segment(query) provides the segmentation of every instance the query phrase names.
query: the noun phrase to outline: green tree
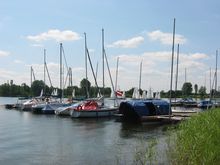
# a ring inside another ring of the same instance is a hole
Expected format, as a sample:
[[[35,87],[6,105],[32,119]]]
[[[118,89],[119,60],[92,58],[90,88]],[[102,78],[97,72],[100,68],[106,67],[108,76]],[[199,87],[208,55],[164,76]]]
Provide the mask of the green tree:
[[[45,83],[41,80],[36,80],[32,83],[31,87],[33,96],[39,96],[40,94],[42,89],[44,89],[44,87]]]
[[[134,91],[134,87],[130,89],[126,92],[126,97],[130,97],[131,98]]]
[[[21,94],[19,95],[24,96],[28,96],[30,93],[30,88],[27,84],[26,86],[26,83],[22,83],[21,86]]]
[[[198,85],[196,83],[194,86],[195,95],[196,101],[197,99],[198,89]]]
[[[168,97],[166,92],[163,90],[161,91],[160,92],[161,98],[165,98]]]
[[[84,79],[81,80],[80,85],[81,88],[84,95],[84,96],[88,97],[87,91],[87,87],[89,92],[90,90],[91,84],[88,80],[84,78]]]
[[[196,83],[194,86],[195,93],[197,96],[198,90],[198,85]]]
[[[10,85],[6,83],[5,83],[1,85],[0,92],[1,96],[10,96]]]
[[[182,91],[184,96],[189,96],[192,92],[193,88],[192,90],[192,84],[189,82],[185,82],[182,87]]]
[[[175,91],[173,89],[171,92],[171,98],[174,98],[175,96]],[[167,93],[167,96],[170,97],[170,89]]]
[[[205,86],[201,86],[199,90],[200,98],[203,99],[204,99],[204,98],[206,94],[206,87]]]

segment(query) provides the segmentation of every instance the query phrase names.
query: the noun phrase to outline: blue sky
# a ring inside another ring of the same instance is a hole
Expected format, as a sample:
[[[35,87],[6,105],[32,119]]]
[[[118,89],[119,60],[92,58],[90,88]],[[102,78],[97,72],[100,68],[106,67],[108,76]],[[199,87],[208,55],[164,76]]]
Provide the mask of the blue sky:
[[[120,57],[119,64],[119,69],[118,88],[125,90],[138,86],[140,61],[143,60],[142,83],[142,88],[147,90],[151,87],[154,91],[169,90],[170,78],[171,50],[173,19],[176,18],[176,38],[175,53],[177,43],[180,43],[180,59],[178,88],[180,89],[185,80],[185,67],[187,72],[187,80],[193,84],[204,85],[209,89],[209,74],[210,66],[214,71],[215,63],[215,53],[219,48],[220,1],[214,0],[207,1],[203,0],[168,1],[160,0],[107,0],[103,1],[99,0],[65,0],[61,1],[49,0],[28,1],[28,0],[1,1],[0,11],[0,84],[7,82],[7,80],[13,80],[17,84],[25,83],[30,85],[30,67],[32,65],[37,79],[43,79],[43,50],[46,49],[47,58],[47,62],[53,85],[58,87],[59,83],[59,43],[62,41],[69,67],[73,69],[73,81],[74,85],[79,85],[79,82],[85,77],[84,54],[84,38],[83,33],[87,32],[87,42],[94,68],[99,64],[98,77],[98,84],[102,85],[101,56],[101,29],[105,28],[105,48],[108,58],[113,79],[115,79],[116,61],[117,57]],[[110,86],[107,70],[106,68],[106,86]],[[89,80],[94,84],[91,71],[89,73]],[[45,82],[49,85],[48,78]]]

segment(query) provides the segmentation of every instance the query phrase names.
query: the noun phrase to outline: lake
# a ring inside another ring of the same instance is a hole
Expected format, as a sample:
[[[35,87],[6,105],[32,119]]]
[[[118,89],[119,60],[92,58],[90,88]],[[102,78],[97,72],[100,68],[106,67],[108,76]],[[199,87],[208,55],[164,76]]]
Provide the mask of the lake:
[[[69,117],[62,117],[54,115],[38,115],[31,112],[25,112],[17,110],[8,110],[1,106],[0,109],[0,164],[9,165],[55,165],[88,165],[94,165],[131,164],[136,164],[137,160],[137,151],[151,143],[155,138],[157,142],[156,146],[157,150],[157,163],[168,164],[166,157],[167,146],[165,145],[166,137],[166,126],[141,124],[140,125],[128,124],[116,121],[116,118],[92,119],[73,119]],[[15,103],[17,98],[6,98],[0,97],[0,105],[8,103]]]

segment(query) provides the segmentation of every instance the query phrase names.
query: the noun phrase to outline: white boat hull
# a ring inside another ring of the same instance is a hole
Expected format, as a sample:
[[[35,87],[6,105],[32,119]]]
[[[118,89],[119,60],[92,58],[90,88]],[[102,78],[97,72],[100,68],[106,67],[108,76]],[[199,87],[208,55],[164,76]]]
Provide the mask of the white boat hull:
[[[110,108],[103,108],[95,110],[72,110],[71,113],[71,117],[76,118],[95,118],[104,117],[108,117],[112,116],[117,112],[118,108],[114,107]]]
[[[59,108],[55,110],[55,114],[57,115],[61,115],[70,116],[70,111],[72,110],[66,109],[59,109]]]

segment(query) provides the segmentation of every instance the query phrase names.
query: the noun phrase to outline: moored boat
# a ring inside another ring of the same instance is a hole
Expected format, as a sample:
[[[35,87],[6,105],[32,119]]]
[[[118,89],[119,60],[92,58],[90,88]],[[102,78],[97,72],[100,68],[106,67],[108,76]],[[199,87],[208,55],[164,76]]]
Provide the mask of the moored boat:
[[[50,103],[46,104],[44,108],[42,109],[42,113],[45,114],[55,114],[55,110],[58,108],[63,106],[63,104],[61,103],[48,104]]]
[[[212,101],[208,100],[203,100],[199,102],[197,106],[197,107],[202,109],[209,108],[210,108],[214,105]]]
[[[79,106],[81,102],[76,102],[78,103],[74,103],[69,106],[60,107],[55,110],[55,114],[58,115],[70,116],[71,115],[71,111],[75,109],[74,108],[78,107]]]
[[[123,102],[122,101],[119,107],[119,114],[123,115],[122,116],[122,120],[124,121],[133,122],[138,122],[142,121],[142,119],[147,117],[148,119],[152,119],[149,121],[153,121],[155,119],[159,119],[157,118],[153,118],[153,116],[171,115],[169,111],[170,107],[168,102],[164,100],[158,99],[141,99],[137,100],[131,100]]]
[[[71,117],[76,118],[93,118],[106,117],[110,117],[114,115],[117,112],[118,108],[118,107],[111,106],[109,105],[103,105],[102,101],[98,100],[86,100],[82,102],[75,107],[73,109],[70,113],[71,113]]]
[[[42,100],[37,98],[32,98],[34,99],[30,99],[25,102],[21,104],[21,110],[26,111],[31,111],[32,110],[32,106],[36,105],[37,104],[42,103]]]

